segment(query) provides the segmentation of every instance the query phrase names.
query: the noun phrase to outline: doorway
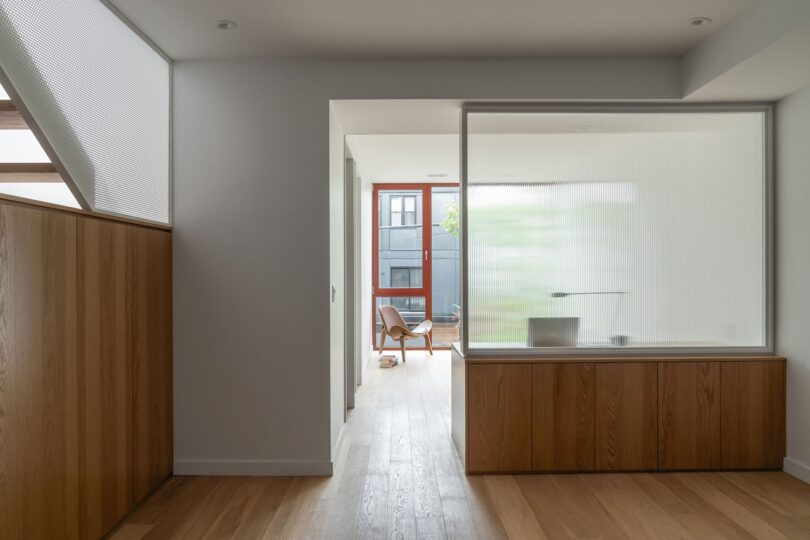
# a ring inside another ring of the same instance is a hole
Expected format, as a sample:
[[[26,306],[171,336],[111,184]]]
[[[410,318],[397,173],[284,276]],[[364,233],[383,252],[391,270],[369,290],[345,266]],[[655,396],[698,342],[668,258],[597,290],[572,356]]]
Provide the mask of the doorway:
[[[374,314],[372,334],[373,347],[378,348],[382,324],[378,311],[378,306],[389,304],[397,308],[409,326],[414,327],[427,318],[433,322],[432,339],[434,348],[446,348],[459,339],[460,311],[460,282],[459,203],[459,189],[456,183],[374,184],[372,199],[372,278],[373,282],[372,309]],[[428,346],[423,338],[408,342],[408,349],[424,349]],[[399,343],[387,336],[384,349],[399,349]]]

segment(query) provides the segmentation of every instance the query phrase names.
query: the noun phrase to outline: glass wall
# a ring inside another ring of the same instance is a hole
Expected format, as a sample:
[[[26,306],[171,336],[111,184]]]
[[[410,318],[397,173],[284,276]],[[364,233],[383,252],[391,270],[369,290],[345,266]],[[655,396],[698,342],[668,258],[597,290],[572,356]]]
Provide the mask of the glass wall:
[[[467,223],[468,349],[585,348],[761,348],[767,345],[766,111],[678,112],[673,109],[662,112],[468,112],[466,198]]]

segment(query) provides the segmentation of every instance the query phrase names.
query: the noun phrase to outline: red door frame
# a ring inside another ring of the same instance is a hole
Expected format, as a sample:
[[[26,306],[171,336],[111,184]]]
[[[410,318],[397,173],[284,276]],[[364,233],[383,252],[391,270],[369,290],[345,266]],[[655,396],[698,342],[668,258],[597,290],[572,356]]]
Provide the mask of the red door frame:
[[[376,331],[376,319],[378,315],[376,305],[376,297],[425,297],[425,317],[429,319],[432,314],[432,187],[458,187],[459,183],[390,183],[378,184],[374,183],[373,187],[372,200],[372,328],[371,336],[375,351],[379,347]],[[422,248],[424,256],[422,262],[422,288],[380,288],[379,283],[379,191],[396,191],[395,190],[422,191]],[[384,347],[385,350],[398,350],[398,347]],[[449,345],[445,347],[434,347],[434,349],[449,349]],[[411,350],[427,350],[426,346]]]

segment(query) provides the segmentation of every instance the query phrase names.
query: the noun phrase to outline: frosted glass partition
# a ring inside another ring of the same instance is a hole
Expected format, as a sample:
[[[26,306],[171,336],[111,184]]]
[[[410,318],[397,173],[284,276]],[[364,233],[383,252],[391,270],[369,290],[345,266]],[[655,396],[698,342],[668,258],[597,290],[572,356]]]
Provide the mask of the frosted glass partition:
[[[99,0],[0,0],[0,66],[20,96],[91,209],[166,223],[170,221],[170,64],[135,33]]]
[[[465,334],[467,350],[541,350],[570,353],[578,349],[760,349],[768,346],[768,295],[766,111],[700,112],[467,112],[466,171],[466,287]]]

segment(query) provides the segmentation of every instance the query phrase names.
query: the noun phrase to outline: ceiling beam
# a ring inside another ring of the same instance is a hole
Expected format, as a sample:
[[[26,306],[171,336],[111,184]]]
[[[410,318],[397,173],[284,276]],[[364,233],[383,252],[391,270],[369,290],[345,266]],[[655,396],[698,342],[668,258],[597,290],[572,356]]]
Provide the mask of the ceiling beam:
[[[8,100],[0,100],[0,129],[28,129],[28,126],[12,101]]]
[[[63,183],[63,180],[54,165],[50,163],[0,163],[0,183],[20,182],[43,183]]]

